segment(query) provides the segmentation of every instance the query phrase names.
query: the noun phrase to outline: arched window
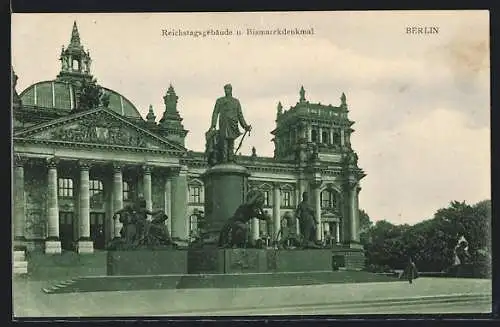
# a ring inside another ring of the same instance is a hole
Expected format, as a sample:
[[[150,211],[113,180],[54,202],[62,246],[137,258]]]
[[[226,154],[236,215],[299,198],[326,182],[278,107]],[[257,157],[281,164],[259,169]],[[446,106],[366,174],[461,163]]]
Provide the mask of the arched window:
[[[76,59],[75,58],[72,62],[72,66],[73,70],[79,70],[79,64],[80,64],[78,60]]]
[[[321,207],[324,208],[335,208],[337,204],[336,201],[337,200],[336,196],[336,192],[332,190],[327,189],[327,190],[322,191],[320,195],[321,201]]]
[[[340,138],[340,133],[337,131],[333,133],[333,137],[332,144],[335,145],[340,145],[341,137]]]
[[[329,143],[329,139],[328,132],[324,131],[322,133],[322,138],[321,143]]]
[[[73,189],[73,180],[69,178],[59,178],[58,181],[58,196],[62,198],[73,198],[74,194]]]
[[[312,142],[317,142],[317,131],[313,129],[311,132],[311,138]]]

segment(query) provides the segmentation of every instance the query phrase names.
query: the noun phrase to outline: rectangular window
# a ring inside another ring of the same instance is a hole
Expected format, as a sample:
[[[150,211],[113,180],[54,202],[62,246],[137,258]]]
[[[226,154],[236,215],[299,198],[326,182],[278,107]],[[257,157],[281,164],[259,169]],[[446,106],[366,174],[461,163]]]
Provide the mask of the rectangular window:
[[[291,205],[291,195],[290,191],[283,191],[282,195],[283,205],[285,207],[290,207]]]
[[[59,178],[58,183],[58,196],[64,198],[72,198],[73,196],[73,180],[68,178]]]
[[[103,183],[99,180],[90,180],[89,190],[90,194],[91,200],[97,202],[102,202],[103,200]]]
[[[189,188],[190,202],[193,203],[201,203],[201,187],[197,186],[190,186]]]
[[[130,200],[130,191],[128,182],[123,181],[123,200],[126,201]]]
[[[267,191],[262,192],[264,193],[264,204],[265,206],[269,206],[271,205],[270,202],[270,193],[271,192]]]

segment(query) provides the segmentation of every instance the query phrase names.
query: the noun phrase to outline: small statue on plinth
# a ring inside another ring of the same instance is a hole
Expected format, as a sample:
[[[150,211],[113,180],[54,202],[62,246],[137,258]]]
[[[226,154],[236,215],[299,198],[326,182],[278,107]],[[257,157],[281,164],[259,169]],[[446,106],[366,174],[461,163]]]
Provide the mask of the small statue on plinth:
[[[110,250],[119,249],[127,250],[147,247],[148,248],[175,245],[171,238],[168,228],[165,223],[168,217],[162,210],[152,212],[146,208],[146,201],[140,197],[134,203],[119,210],[113,215],[113,219],[118,219],[124,225],[120,231],[121,237],[112,241],[109,247]],[[148,215],[153,218],[148,219]]]
[[[216,100],[215,106],[213,111],[210,130],[206,133],[206,154],[208,162],[211,166],[222,163],[235,162],[234,140],[242,134],[239,128],[240,123],[245,130],[245,134],[251,130],[251,126],[247,124],[244,118],[239,100],[232,96],[232,86],[228,84],[224,86],[225,96]],[[219,129],[216,130],[217,120],[219,123]],[[236,152],[240,149],[238,148]]]
[[[264,212],[263,207],[265,198],[263,192],[258,190],[251,190],[247,196],[247,201],[238,207],[234,214],[226,223],[220,231],[219,240],[219,246],[225,248],[243,248],[247,247],[248,233],[248,222],[253,218],[266,221],[267,224],[272,224],[270,215]]]

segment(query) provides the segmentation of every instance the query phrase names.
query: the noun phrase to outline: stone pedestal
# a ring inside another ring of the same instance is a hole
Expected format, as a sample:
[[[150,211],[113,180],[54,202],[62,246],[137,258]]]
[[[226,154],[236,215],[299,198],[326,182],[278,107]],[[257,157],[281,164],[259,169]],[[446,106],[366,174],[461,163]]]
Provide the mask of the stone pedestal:
[[[61,246],[61,242],[59,241],[52,241],[49,240],[45,241],[45,253],[48,254],[60,254],[62,251]]]
[[[332,271],[332,252],[328,249],[283,250],[265,249],[221,249],[214,248],[210,249],[191,249],[188,253],[188,274],[238,274],[261,273],[294,272]]]
[[[80,253],[93,253],[94,251],[93,241],[89,240],[80,240],[78,241],[77,252]]]
[[[235,164],[219,164],[208,169],[202,176],[205,189],[205,213],[207,237],[211,240],[218,240],[219,233],[221,229],[226,222],[234,213],[239,206],[244,203],[247,191],[247,180],[250,175],[246,168]]]

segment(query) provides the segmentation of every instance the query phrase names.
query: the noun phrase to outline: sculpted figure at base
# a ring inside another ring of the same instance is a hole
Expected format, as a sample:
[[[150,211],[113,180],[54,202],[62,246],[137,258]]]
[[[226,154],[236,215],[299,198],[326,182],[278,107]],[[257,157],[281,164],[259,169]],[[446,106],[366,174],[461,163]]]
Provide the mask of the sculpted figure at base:
[[[321,247],[316,244],[315,235],[318,222],[315,218],[315,214],[314,210],[308,201],[308,193],[304,192],[302,196],[302,202],[298,206],[295,214],[299,222],[300,230],[302,237],[302,247],[307,248],[316,248]]]
[[[121,238],[111,243],[110,248],[130,249],[135,248],[173,245],[171,237],[165,222],[169,217],[161,210],[153,212],[146,208],[146,201],[140,197],[134,203],[119,210],[114,214],[113,219],[118,219],[123,225],[120,234]],[[148,219],[148,215],[153,218]]]
[[[263,211],[264,199],[263,191],[253,190],[248,193],[246,202],[238,207],[234,214],[223,227],[219,236],[219,246],[233,248],[231,247],[244,248],[247,246],[248,236],[248,222],[253,218],[266,221],[268,224],[272,224],[271,217]]]
[[[246,131],[251,131],[251,126],[247,124],[244,118],[239,100],[232,96],[232,86],[228,84],[224,86],[225,96],[216,100],[215,106],[213,111],[210,130],[206,133],[206,153],[209,165],[213,165],[221,163],[234,162],[234,142],[241,134],[239,127],[240,124]],[[217,120],[219,123],[219,129],[216,130]]]

